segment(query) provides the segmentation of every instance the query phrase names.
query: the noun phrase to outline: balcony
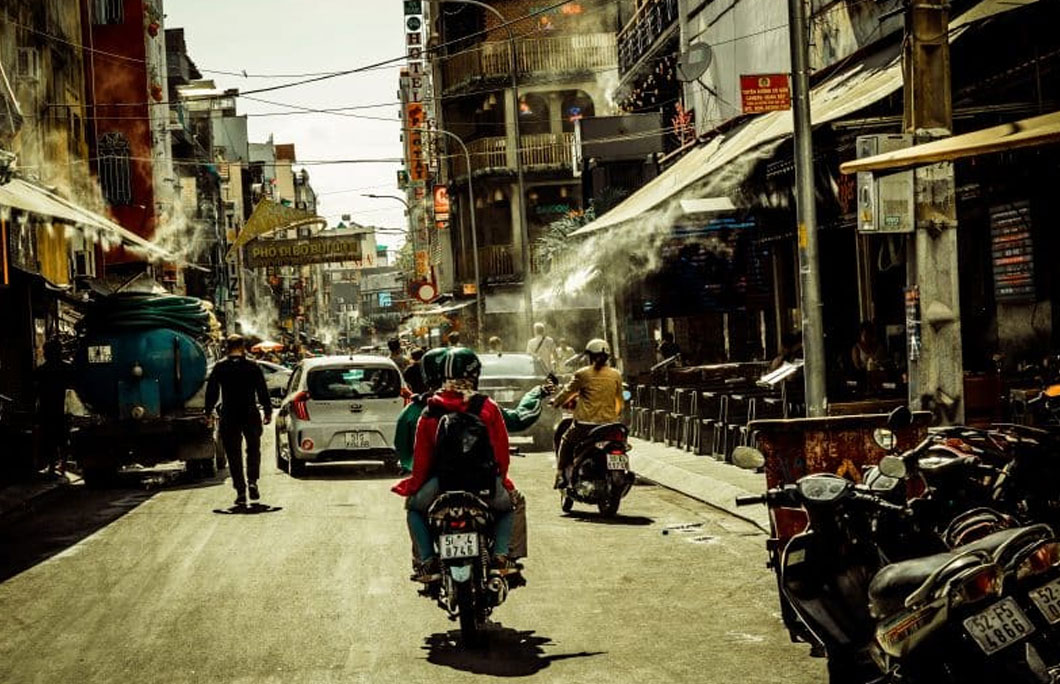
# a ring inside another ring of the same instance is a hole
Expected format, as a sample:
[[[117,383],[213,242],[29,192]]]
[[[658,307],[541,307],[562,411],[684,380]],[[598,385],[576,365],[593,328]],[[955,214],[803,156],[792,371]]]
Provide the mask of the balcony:
[[[662,41],[663,37],[676,31],[678,19],[678,0],[651,0],[640,8],[634,16],[619,33],[617,41],[618,65],[620,76],[624,76],[644,57],[653,51]]]
[[[593,73],[615,67],[617,62],[616,42],[614,34],[601,33],[516,40],[516,62],[521,82],[533,82],[533,75],[548,75]],[[506,41],[485,43],[450,56],[444,60],[442,68],[445,93],[487,85],[506,84],[510,78],[510,44]]]
[[[513,245],[495,245],[479,249],[479,259],[482,278],[488,282],[503,282],[512,280],[517,273],[516,267],[515,251]]]
[[[525,171],[547,171],[568,170],[572,169],[572,155],[573,133],[555,133],[521,135],[521,160]],[[507,137],[487,137],[470,142],[467,146],[474,175],[514,172],[515,163],[514,154],[509,154]],[[467,164],[462,154],[454,157],[454,177],[464,179],[467,175]]]

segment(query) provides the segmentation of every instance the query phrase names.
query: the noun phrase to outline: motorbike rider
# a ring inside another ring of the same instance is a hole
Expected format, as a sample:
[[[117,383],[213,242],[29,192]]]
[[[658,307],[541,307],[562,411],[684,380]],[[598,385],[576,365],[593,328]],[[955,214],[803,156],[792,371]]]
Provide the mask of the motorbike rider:
[[[426,583],[440,580],[440,567],[426,519],[426,513],[434,499],[442,492],[434,466],[437,456],[435,446],[440,415],[449,412],[468,412],[475,396],[482,363],[471,349],[450,347],[443,368],[444,383],[441,390],[427,400],[427,409],[418,420],[414,448],[412,475],[396,484],[391,490],[406,498],[407,521],[421,562],[414,580]],[[509,439],[500,408],[491,398],[481,397],[478,416],[486,427],[497,475],[492,497],[489,504],[494,513],[494,554],[492,571],[502,575],[517,571],[509,557],[509,548],[513,526],[513,503],[511,493],[515,488],[508,476],[509,455]]]
[[[448,348],[443,347],[428,350],[419,361],[419,369],[422,373],[426,390],[411,397],[410,402],[398,417],[394,439],[394,444],[401,468],[410,473],[412,469],[414,443],[417,423],[426,406],[428,400],[436,390],[440,389],[444,381],[442,365],[449,352]]]
[[[569,469],[573,464],[574,452],[578,444],[598,425],[618,422],[623,406],[623,387],[621,374],[609,365],[610,345],[603,339],[592,339],[586,345],[585,352],[591,364],[576,371],[573,377],[552,401],[553,406],[561,407],[573,398],[577,398],[572,423],[562,436],[557,461],[555,489],[566,489],[569,479]]]

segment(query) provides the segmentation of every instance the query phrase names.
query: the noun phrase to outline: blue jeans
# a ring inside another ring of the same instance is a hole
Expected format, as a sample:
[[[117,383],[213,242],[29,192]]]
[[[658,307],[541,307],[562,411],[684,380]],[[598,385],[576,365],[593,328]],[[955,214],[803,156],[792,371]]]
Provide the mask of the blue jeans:
[[[430,506],[440,493],[438,478],[431,478],[413,495],[406,499],[407,521],[420,561],[431,560],[435,555],[432,536],[426,522],[426,514]],[[508,555],[513,525],[512,502],[510,494],[503,485],[502,480],[498,477],[496,481],[494,498],[489,503],[495,519],[494,532],[494,555]]]

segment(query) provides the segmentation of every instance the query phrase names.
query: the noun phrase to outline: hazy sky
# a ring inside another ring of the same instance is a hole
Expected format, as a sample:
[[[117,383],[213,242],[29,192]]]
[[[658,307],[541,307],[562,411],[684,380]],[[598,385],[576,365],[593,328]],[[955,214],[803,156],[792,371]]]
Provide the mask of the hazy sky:
[[[294,81],[299,78],[246,78],[213,73],[209,70],[275,75],[340,71],[403,55],[402,3],[395,0],[165,0],[166,28],[184,27],[189,54],[205,77],[214,79],[220,87],[239,87],[242,91]],[[375,120],[314,113],[283,116],[249,116],[250,141],[263,142],[272,132],[276,143],[294,143],[299,161],[401,157],[397,96],[399,63],[388,67],[254,96],[278,102],[313,108],[330,108],[390,103],[385,107],[357,110],[351,114],[386,119]],[[319,212],[336,224],[341,214],[350,213],[359,224],[406,228],[402,207],[397,201],[362,198],[361,193],[397,194],[396,172],[400,164],[306,165],[313,187],[320,196]],[[239,114],[257,114],[289,109],[240,97]]]

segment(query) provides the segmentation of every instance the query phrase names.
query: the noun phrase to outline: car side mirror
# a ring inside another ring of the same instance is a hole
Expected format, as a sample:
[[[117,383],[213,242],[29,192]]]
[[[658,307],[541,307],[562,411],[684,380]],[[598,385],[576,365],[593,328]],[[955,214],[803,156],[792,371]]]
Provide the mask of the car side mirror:
[[[742,469],[749,470],[757,470],[765,465],[766,460],[764,454],[757,449],[747,446],[739,446],[734,449],[732,456],[733,464]]]

